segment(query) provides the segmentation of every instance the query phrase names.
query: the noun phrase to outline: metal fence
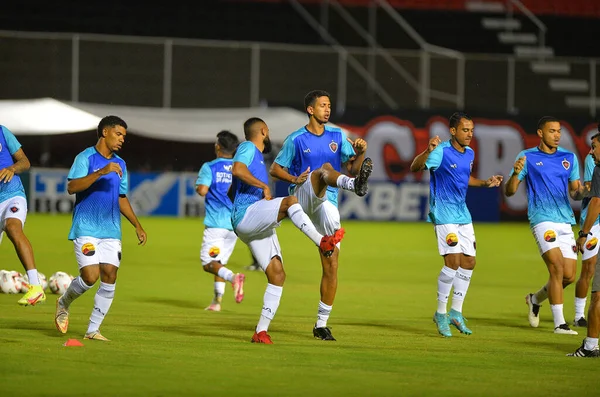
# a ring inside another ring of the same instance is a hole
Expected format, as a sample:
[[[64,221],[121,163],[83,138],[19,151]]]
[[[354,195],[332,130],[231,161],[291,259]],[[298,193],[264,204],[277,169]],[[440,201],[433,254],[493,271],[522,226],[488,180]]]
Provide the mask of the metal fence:
[[[348,63],[347,57],[325,46],[288,45],[265,43],[177,39],[81,34],[0,31],[0,99],[51,97],[63,100],[137,106],[214,108],[259,106],[263,104],[301,104],[303,96],[311,89],[326,89],[334,95],[334,106],[339,113],[353,106],[384,109],[388,107],[373,84]],[[599,59],[551,59],[569,64],[569,78],[589,81],[589,91],[573,96],[549,87],[549,76],[533,72],[533,60],[507,55],[465,54],[464,61],[419,51],[387,50],[389,54],[422,86],[433,92],[447,92],[461,98],[466,109],[514,114],[519,112],[534,114],[556,112],[595,116],[600,103],[595,96],[600,87],[596,77],[600,71]],[[423,101],[414,87],[397,73],[383,56],[367,48],[346,48],[347,52],[372,72],[375,81],[388,92],[401,109],[429,108],[437,109],[458,107],[454,98],[442,99],[434,95]]]

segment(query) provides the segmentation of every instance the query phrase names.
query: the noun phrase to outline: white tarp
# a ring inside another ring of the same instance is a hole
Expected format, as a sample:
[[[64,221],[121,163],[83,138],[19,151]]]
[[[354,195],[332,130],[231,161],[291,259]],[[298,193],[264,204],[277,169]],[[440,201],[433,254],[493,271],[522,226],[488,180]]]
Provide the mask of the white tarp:
[[[95,130],[100,119],[107,115],[117,115],[126,121],[130,132],[150,138],[188,142],[213,142],[217,133],[222,130],[230,130],[243,140],[243,122],[251,117],[259,117],[268,124],[272,141],[281,144],[287,135],[306,124],[308,119],[304,113],[290,108],[238,108],[216,109],[183,109],[119,106],[99,104],[63,102],[48,98],[31,100],[0,100],[0,124],[4,125],[17,135],[23,134],[38,135],[68,133]]]

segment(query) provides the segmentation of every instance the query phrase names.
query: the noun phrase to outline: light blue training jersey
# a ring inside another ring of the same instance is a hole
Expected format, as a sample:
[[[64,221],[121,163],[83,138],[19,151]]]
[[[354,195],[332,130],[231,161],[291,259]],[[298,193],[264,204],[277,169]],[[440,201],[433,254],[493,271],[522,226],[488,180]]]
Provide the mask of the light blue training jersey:
[[[201,185],[208,186],[208,192],[205,197],[205,213],[204,224],[206,227],[233,230],[231,218],[232,208],[232,203],[228,196],[228,191],[232,182],[232,159],[228,158],[218,158],[214,160],[203,164],[198,175],[196,186]]]
[[[344,133],[341,129],[325,125],[325,129],[323,135],[316,135],[307,130],[306,126],[299,129],[288,136],[285,141],[281,150],[275,160],[276,163],[285,168],[287,168],[290,175],[298,176],[310,166],[310,171],[314,171],[326,163],[330,163],[336,171],[341,172],[341,166],[348,161],[352,157],[356,155],[354,149]],[[337,206],[338,204],[338,188],[327,186],[327,197],[330,202]],[[295,186],[293,183],[289,189],[291,195]]]
[[[263,199],[263,189],[247,184],[233,176],[231,189],[234,195],[233,201],[232,222],[234,230],[243,218],[249,206],[262,199]],[[233,159],[233,163],[238,162],[245,164],[252,175],[263,183],[268,184],[268,175],[263,155],[252,141],[244,141],[238,147],[235,155]]]
[[[528,216],[531,226],[537,225],[542,222],[549,222],[575,224],[575,217],[569,200],[568,187],[569,182],[579,180],[580,176],[577,155],[559,146],[555,153],[550,154],[541,151],[537,146],[520,152],[515,159],[526,156],[524,167],[517,177],[521,181],[525,180],[528,200]],[[513,167],[511,174],[515,172]]]
[[[73,215],[72,225],[68,238],[73,240],[79,237],[86,236],[104,239],[121,239],[121,219],[119,197],[128,193],[128,176],[125,161],[115,154],[109,159],[105,158],[93,147],[89,147],[76,156],[68,175],[69,180],[82,178],[103,168],[112,161],[119,164],[123,172],[122,178],[115,171],[102,176],[87,189],[76,194],[76,200]]]
[[[14,160],[12,156],[21,148],[21,145],[9,129],[1,125],[0,126],[0,170],[14,165]],[[11,181],[7,183],[0,183],[0,203],[18,196],[26,198],[25,191],[21,179],[18,175],[14,175]]]
[[[428,221],[436,225],[449,224],[468,224],[473,222],[466,204],[466,196],[474,159],[474,151],[469,147],[465,147],[465,152],[461,152],[452,146],[451,141],[446,141],[439,144],[428,156],[425,165],[430,172],[430,194],[429,201],[430,211],[428,215]]]
[[[585,159],[584,164],[584,176],[583,183],[591,182],[593,177],[594,169],[596,166],[592,155],[588,154]],[[591,201],[591,197],[587,197],[582,200],[581,208],[580,221],[580,226],[583,226],[585,219],[587,215],[589,203]],[[598,224],[600,220],[596,219],[594,225]]]

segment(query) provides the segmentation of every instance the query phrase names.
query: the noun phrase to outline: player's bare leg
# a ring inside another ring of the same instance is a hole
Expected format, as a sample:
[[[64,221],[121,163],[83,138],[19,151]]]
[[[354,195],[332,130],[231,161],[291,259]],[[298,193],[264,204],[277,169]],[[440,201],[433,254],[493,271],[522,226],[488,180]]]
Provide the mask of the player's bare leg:
[[[223,265],[218,261],[213,261],[203,266],[203,270],[216,276],[215,281],[217,281],[217,278],[227,282],[230,282],[234,291],[234,298],[237,303],[241,303],[244,297],[243,287],[245,280],[245,275],[240,273],[234,273],[229,269]],[[207,310],[211,310],[208,307]]]
[[[585,312],[585,307],[590,283],[594,275],[597,255],[582,261],[581,272],[576,284],[575,299],[575,309],[574,326],[587,327],[587,322],[584,314]]]
[[[590,306],[588,312],[587,336],[583,341],[582,345],[574,352],[566,355],[568,356],[577,357],[585,357],[596,358],[600,357],[600,352],[598,344],[600,329],[600,291],[594,291],[592,294]]]
[[[226,283],[226,280],[216,275],[214,277],[214,294],[213,299],[211,303],[205,310],[210,311],[220,311],[221,309],[222,296],[224,295],[224,291]]]
[[[576,264],[574,260],[565,259],[562,254],[559,248],[552,248],[543,254],[542,257],[549,271],[549,281],[547,285],[548,296],[554,320],[554,332],[561,334],[576,334],[578,333],[570,329],[564,318],[563,306],[564,298],[563,288],[564,288],[563,282],[574,279],[574,272]]]
[[[316,170],[311,173],[311,184],[316,195],[320,198],[324,197],[328,186],[354,192],[360,196],[364,196],[368,190],[367,182],[372,170],[372,160],[369,158],[365,158],[359,171],[359,175],[355,178],[353,178],[336,171],[330,163],[326,163]]]

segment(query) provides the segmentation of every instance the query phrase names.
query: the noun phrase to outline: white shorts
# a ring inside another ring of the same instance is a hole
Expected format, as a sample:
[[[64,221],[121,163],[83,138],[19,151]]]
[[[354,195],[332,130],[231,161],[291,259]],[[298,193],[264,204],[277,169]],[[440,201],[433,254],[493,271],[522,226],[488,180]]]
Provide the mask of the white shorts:
[[[555,248],[560,248],[561,251],[564,258],[569,259],[577,259],[577,249],[573,231],[571,225],[566,223],[543,222],[531,227],[532,232],[537,243],[540,254],[542,255],[549,250]]]
[[[592,227],[590,231],[593,235],[588,235],[584,246],[584,250],[582,256],[582,260],[586,260],[591,258],[597,255],[599,251],[599,244],[598,244],[600,237],[600,225],[595,223]]]
[[[248,245],[252,253],[263,270],[266,270],[273,257],[278,256],[283,260],[280,245],[275,230],[281,224],[277,220],[281,203],[284,198],[281,197],[270,200],[263,199],[251,205],[247,210],[243,218],[237,226],[235,231],[237,235],[242,241]]]
[[[27,206],[27,202],[25,198],[20,196],[17,196],[4,201],[5,202],[0,203],[0,243],[1,243],[6,220],[10,218],[16,218],[21,220],[23,227],[25,223],[28,210]]]
[[[121,259],[121,240],[115,239],[100,239],[92,237],[83,236],[73,240],[76,259],[80,269],[86,266],[102,264],[110,264],[119,267]]]
[[[321,198],[316,195],[312,186],[311,179],[312,171],[308,176],[306,183],[296,186],[293,192],[305,212],[314,224],[318,232],[324,235],[333,235],[341,226],[340,214],[338,209],[334,204],[327,200],[327,193]],[[338,242],[338,250],[341,245]]]
[[[220,262],[223,266],[227,264],[228,260],[233,252],[237,239],[236,234],[232,231],[220,228],[205,228],[200,253],[201,262],[203,266],[214,261]]]
[[[470,256],[476,256],[476,244],[474,230],[472,223],[468,224],[449,224],[435,225],[434,227],[438,244],[438,250],[440,255],[454,254],[461,253]]]

